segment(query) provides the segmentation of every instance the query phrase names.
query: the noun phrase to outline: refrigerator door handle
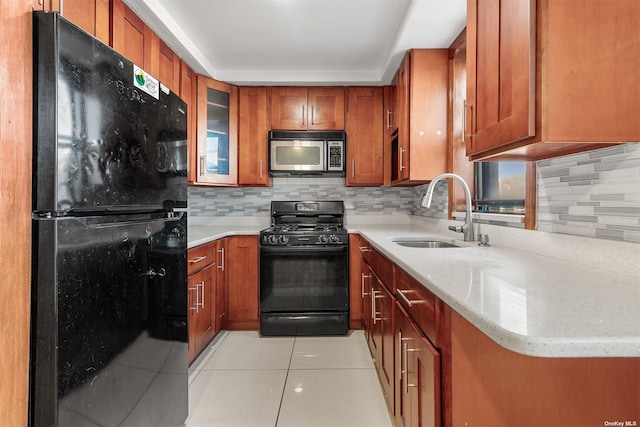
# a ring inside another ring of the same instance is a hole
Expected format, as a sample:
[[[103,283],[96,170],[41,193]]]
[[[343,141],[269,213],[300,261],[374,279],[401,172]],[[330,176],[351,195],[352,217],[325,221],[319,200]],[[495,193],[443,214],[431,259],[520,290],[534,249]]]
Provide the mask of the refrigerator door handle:
[[[122,220],[115,222],[104,222],[105,217],[101,217],[99,222],[95,220],[95,217],[76,217],[79,222],[80,222],[88,228],[99,229],[114,227],[115,226],[120,227],[149,222],[151,220],[161,222],[174,222],[181,219],[187,213],[183,212],[167,212],[158,217],[152,214],[132,215],[127,219]]]
[[[161,277],[165,277],[166,273],[166,270],[163,268],[160,269],[159,272],[157,272],[152,268],[150,268],[147,272],[140,274],[140,278],[142,276],[148,276],[153,277],[157,276]]]

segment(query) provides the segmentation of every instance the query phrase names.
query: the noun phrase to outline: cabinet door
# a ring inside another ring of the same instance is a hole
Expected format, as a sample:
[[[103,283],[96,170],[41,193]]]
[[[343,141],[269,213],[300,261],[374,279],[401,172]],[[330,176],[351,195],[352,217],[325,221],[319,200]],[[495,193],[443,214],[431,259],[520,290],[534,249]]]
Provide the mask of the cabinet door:
[[[214,308],[213,303],[214,277],[214,267],[211,265],[189,277],[188,282],[189,301],[190,303],[189,309],[190,313],[188,321],[192,322],[189,326],[189,337],[194,340],[189,342],[189,353],[191,361],[203,350],[213,338],[215,334],[214,329]]]
[[[251,328],[257,328],[259,316],[258,306],[259,302],[259,282],[258,278],[259,260],[258,236],[235,236],[227,239],[227,246],[225,262],[225,266],[228,270],[227,274],[228,320],[235,323],[239,326],[243,324]]]
[[[271,90],[271,130],[307,130],[307,89],[303,87],[273,87]]]
[[[57,11],[61,10],[60,9],[60,0],[32,0],[32,10]]]
[[[109,25],[110,21],[109,6],[109,0],[63,0],[61,13],[64,17],[99,39],[105,44],[109,44],[110,40],[110,34]]]
[[[397,110],[396,103],[397,99],[396,92],[397,94],[396,78],[390,86],[384,86],[383,91],[384,123],[383,134],[383,184],[387,186],[391,185],[391,172],[392,144],[394,134],[397,130]]]
[[[215,311],[214,328],[216,333],[223,329],[227,316],[227,243],[228,239],[226,237],[225,239],[221,239],[216,242],[216,266],[215,297]]]
[[[154,40],[158,38],[131,9],[124,4],[123,0],[112,0],[112,9],[111,46],[134,63],[156,77],[152,69],[152,52]]]
[[[395,77],[396,83],[396,89],[397,129],[392,139],[391,149],[392,153],[391,164],[391,179],[392,183],[397,183],[408,179],[409,175],[409,107],[409,77],[410,55],[406,55]]]
[[[197,163],[197,122],[196,103],[197,97],[196,74],[189,68],[187,64],[181,61],[180,82],[180,97],[184,100],[187,105],[187,114],[188,126],[187,130],[188,150],[188,181],[191,185],[196,181],[197,173],[196,167]]]
[[[410,342],[413,338],[409,318],[400,307],[396,307],[394,323],[395,342],[395,364],[396,368],[394,385],[395,393],[395,423],[397,427],[408,427],[414,425],[415,421],[411,418],[412,406],[416,402],[412,402],[408,378],[409,353],[408,350]]]
[[[383,152],[383,105],[382,88],[354,87],[348,89],[347,94],[346,130],[347,136],[347,165],[346,186],[379,186],[383,184],[384,175]]]
[[[238,132],[239,168],[239,174],[238,181],[239,185],[264,186],[269,186],[268,159],[268,133],[269,129],[268,116],[267,87],[239,87],[239,128]]]
[[[364,292],[363,261],[360,249],[362,238],[356,234],[349,234],[349,260],[350,282],[349,297],[350,329],[359,329],[363,327],[362,321]]]
[[[393,336],[392,325],[393,301],[391,296],[385,286],[376,275],[372,271],[371,286],[371,298],[372,302],[371,325],[371,340],[378,373],[382,386],[384,395],[386,396],[388,401],[393,402],[392,385],[394,380],[393,373]]]
[[[484,151],[535,135],[535,45],[536,41],[535,24],[535,0],[468,0],[467,35],[467,92],[468,114],[471,114],[471,135],[467,140],[467,155]]]
[[[232,86],[203,76],[197,76],[197,143],[196,184],[223,185],[237,185],[237,118],[238,110],[237,87]]]
[[[345,95],[344,88],[332,88],[312,87],[308,89],[307,99],[308,107],[307,129],[312,130],[343,130],[345,122]]]
[[[179,94],[181,89],[180,80],[180,73],[181,63],[180,59],[162,40],[158,40],[158,55],[159,59],[158,66],[158,76],[159,81],[168,87],[172,91],[177,94]]]
[[[440,356],[438,350],[412,325],[415,338],[407,350],[412,355],[409,359],[409,373],[408,378],[410,383],[408,385],[416,390],[413,399],[412,417],[418,420],[415,426],[433,427],[437,427],[441,426],[441,387],[440,364]]]
[[[396,304],[395,328],[396,346],[396,374],[395,389],[396,393],[395,408],[396,425],[406,427],[422,426],[429,427],[441,426],[441,397],[440,356],[438,351],[422,334],[406,313]]]

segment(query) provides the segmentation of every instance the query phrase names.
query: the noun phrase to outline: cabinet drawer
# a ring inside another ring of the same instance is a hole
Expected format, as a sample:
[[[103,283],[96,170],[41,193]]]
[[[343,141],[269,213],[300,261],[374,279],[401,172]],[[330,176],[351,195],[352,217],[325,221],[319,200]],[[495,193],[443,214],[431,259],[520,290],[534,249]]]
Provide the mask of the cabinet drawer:
[[[210,265],[214,264],[215,243],[209,243],[188,250],[187,256],[188,264],[188,275],[190,276],[195,273],[201,270]]]
[[[424,333],[435,346],[438,346],[439,315],[443,310],[437,306],[442,303],[437,297],[402,269],[396,267],[395,272],[396,296],[399,303],[407,312]]]

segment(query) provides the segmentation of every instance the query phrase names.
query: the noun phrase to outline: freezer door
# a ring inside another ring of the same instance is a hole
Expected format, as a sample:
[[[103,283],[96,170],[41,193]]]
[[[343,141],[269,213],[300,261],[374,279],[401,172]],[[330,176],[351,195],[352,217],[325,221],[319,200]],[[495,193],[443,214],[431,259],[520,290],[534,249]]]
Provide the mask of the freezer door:
[[[34,13],[34,210],[40,212],[97,212],[105,210],[131,210],[144,211],[187,207],[187,107],[180,98],[114,50],[54,13]]]
[[[186,214],[173,218],[156,214],[34,220],[34,255],[32,297],[33,322],[32,328],[30,414],[32,425],[98,426],[182,425],[188,412],[187,395],[188,369],[187,355]]]

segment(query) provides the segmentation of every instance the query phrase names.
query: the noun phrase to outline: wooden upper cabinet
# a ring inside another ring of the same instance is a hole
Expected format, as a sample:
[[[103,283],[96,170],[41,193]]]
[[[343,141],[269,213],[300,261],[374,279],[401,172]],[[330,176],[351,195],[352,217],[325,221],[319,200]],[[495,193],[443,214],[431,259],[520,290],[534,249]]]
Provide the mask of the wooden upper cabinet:
[[[268,167],[268,133],[269,129],[267,87],[239,87],[239,127],[238,131],[239,169],[238,185],[261,186],[268,186],[270,181]]]
[[[189,68],[187,64],[181,61],[180,66],[180,88],[179,95],[183,101],[187,104],[187,130],[188,152],[188,181],[190,184],[196,182],[197,146],[197,111],[196,107],[197,101],[197,83],[196,74]]]
[[[470,0],[468,15],[469,40],[468,53],[468,88],[467,105],[473,118],[472,131],[473,135],[470,139],[470,152],[480,152],[499,144],[497,141],[511,142],[532,136],[534,132],[535,94],[535,0],[519,0],[504,2],[496,0],[483,1]]]
[[[181,60],[163,41],[158,39],[158,77],[159,81],[167,86],[174,93],[179,94],[181,90],[180,86],[181,70]]]
[[[447,120],[448,86],[448,51],[444,49],[415,49],[408,52],[397,74],[397,131],[392,135],[391,150],[391,185],[415,185],[427,182],[447,170]]]
[[[60,9],[60,0],[32,0],[32,9],[35,10],[53,11],[58,12]]]
[[[273,87],[271,90],[271,129],[302,130],[307,130],[306,114],[307,110],[307,89],[302,87]]]
[[[62,16],[94,36],[107,45],[110,41],[110,17],[109,0],[63,0],[61,12]]]
[[[111,39],[111,46],[134,63],[158,79],[158,74],[152,70],[152,62],[158,62],[153,60],[152,53],[155,35],[133,11],[123,3],[123,0],[112,0],[112,16]]]
[[[349,87],[347,91],[346,132],[347,136],[347,143],[346,186],[379,186],[383,184],[384,175],[383,152],[383,92],[381,87]]]
[[[465,108],[466,102],[466,31],[463,30],[450,49],[449,62],[450,95],[449,104],[449,153],[450,153],[448,170],[462,177],[473,192],[475,182],[474,171],[474,163],[469,161],[466,152],[464,121],[467,116]],[[465,196],[460,185],[448,185],[448,206],[449,218],[453,219],[453,213],[465,211]]]
[[[308,112],[307,128],[310,130],[343,130],[345,123],[345,88],[331,88],[313,87],[308,89]]]
[[[196,164],[191,164],[190,168],[195,168],[196,174],[193,184],[202,185],[212,185],[235,186],[238,182],[238,88],[234,86],[203,76],[197,75],[197,151]]]
[[[344,130],[344,117],[345,107],[344,88],[309,87],[272,87],[271,92],[271,130]]]
[[[608,1],[604,0],[582,1],[516,0],[505,2],[482,0],[469,0],[467,23],[467,154],[474,160],[489,158],[493,160],[535,160],[597,148],[615,143],[640,141],[640,108],[637,101],[640,96],[640,87],[637,83],[637,71],[640,67],[640,39],[637,28],[640,17],[640,3],[635,0]]]

